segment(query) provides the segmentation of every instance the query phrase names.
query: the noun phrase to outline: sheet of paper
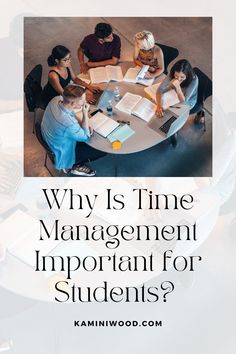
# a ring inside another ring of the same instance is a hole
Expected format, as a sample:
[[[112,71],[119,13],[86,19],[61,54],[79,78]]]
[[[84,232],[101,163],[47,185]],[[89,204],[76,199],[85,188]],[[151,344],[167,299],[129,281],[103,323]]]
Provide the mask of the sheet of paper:
[[[123,79],[123,81],[127,82],[131,82],[136,83],[138,72],[139,74],[140,69],[139,67],[135,67],[133,68],[129,68],[126,73]]]
[[[130,68],[128,69],[124,77],[123,81],[128,82],[136,83],[141,84],[145,86],[150,86],[153,84],[154,80],[155,79],[149,79],[139,78],[140,67],[136,66],[138,67]]]
[[[151,118],[152,118],[156,111],[156,105],[154,104],[149,100],[145,98],[142,98],[134,108],[133,110],[133,114],[139,117],[148,122],[149,122]]]
[[[162,107],[165,109],[169,108],[169,107],[179,103],[179,99],[174,89],[172,89],[162,94],[162,98],[161,99],[162,103]],[[156,84],[151,86],[144,89],[145,93],[154,101],[156,102],[156,95],[157,91],[161,84],[162,83],[158,83]]]
[[[138,79],[136,82],[136,83],[141,84],[145,86],[151,86],[153,84],[154,80],[154,78],[150,79]]]
[[[159,87],[161,83],[156,83],[158,84],[155,84],[149,87],[144,88],[145,93],[147,94],[149,98],[151,98],[155,103],[156,101],[156,94],[157,90]]]
[[[89,70],[90,78],[92,83],[95,83],[108,82],[109,80],[106,69],[105,67],[97,67],[99,68],[94,68]]]
[[[106,67],[107,75],[109,79],[109,80],[118,81],[123,81],[123,76],[122,71],[120,66],[113,66],[109,65],[107,66]]]
[[[140,100],[141,98],[141,96],[129,93],[126,93],[120,101],[115,107],[121,111],[131,114],[133,109]]]
[[[89,119],[89,125],[95,130],[105,122],[103,121],[106,121],[108,117],[102,113],[101,112],[97,112],[94,116]]]
[[[168,91],[163,94],[161,100],[163,109],[165,110],[171,106],[175,105],[175,104],[179,103],[179,99],[175,90],[173,89]]]

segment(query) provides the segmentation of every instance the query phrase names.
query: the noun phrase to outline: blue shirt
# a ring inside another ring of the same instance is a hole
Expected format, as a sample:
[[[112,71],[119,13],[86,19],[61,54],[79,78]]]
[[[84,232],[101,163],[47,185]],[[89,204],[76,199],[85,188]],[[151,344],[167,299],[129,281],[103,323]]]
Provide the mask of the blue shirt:
[[[50,148],[55,154],[55,166],[58,170],[63,169],[72,168],[76,161],[75,160],[76,156],[75,151],[77,141],[78,142],[85,142],[89,141],[90,137],[89,129],[82,128],[79,124],[75,116],[75,113],[65,108],[60,101],[62,97],[58,96],[52,99],[49,103],[44,113],[41,125],[42,136],[47,143]]]
[[[197,101],[198,89],[198,83],[199,81],[197,75],[195,75],[195,76],[191,83],[186,87],[181,87],[182,90],[185,97],[185,101],[184,101],[190,108],[191,109],[194,107]],[[158,91],[162,94],[170,90],[170,78],[167,76],[163,81],[160,86],[158,90]]]

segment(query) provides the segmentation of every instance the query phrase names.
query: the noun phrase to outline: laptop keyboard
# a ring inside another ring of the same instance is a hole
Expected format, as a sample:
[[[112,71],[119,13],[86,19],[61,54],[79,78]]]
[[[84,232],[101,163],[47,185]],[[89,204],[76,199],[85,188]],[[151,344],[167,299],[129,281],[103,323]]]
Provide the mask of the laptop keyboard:
[[[178,117],[173,116],[165,122],[159,129],[164,133],[167,134],[169,130],[171,125],[177,118]]]

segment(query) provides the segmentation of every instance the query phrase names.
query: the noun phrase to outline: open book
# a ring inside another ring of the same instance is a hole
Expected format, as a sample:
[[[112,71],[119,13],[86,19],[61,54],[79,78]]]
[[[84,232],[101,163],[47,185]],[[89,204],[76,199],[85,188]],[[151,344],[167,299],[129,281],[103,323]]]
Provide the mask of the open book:
[[[97,112],[89,121],[89,125],[93,128],[95,132],[106,138],[109,134],[119,126],[119,123],[113,120],[102,113],[101,112]]]
[[[122,71],[120,66],[115,66],[107,65],[109,66],[94,68],[89,70],[90,78],[92,83],[97,83],[113,81],[121,81],[123,80],[123,76]]]
[[[149,86],[153,84],[154,80],[154,78],[152,79],[144,79],[145,75],[148,70],[149,66],[147,65],[145,65],[141,68],[137,66],[133,68],[129,68],[126,73],[124,77],[123,81],[129,82],[143,84],[141,85]]]
[[[178,103],[180,102],[176,92],[174,89],[172,89],[162,94],[162,96],[161,100],[163,109],[165,110],[171,106],[173,106]],[[161,84],[162,83],[158,83],[156,84],[151,86],[143,89],[150,99],[151,98],[155,103],[156,101],[156,94],[158,89]]]
[[[154,104],[149,100],[148,99],[141,96],[129,93],[126,93],[116,106],[117,109],[124,112],[129,113],[127,114],[132,114],[148,122],[149,122],[155,113],[156,109],[156,105]]]

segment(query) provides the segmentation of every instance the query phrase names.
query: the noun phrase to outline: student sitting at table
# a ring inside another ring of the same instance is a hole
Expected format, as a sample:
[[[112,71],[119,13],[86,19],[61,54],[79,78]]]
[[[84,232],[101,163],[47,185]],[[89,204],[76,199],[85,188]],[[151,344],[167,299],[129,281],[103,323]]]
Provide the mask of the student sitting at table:
[[[153,34],[149,31],[143,30],[143,31],[136,33],[134,37],[134,63],[142,68],[145,65],[150,65],[145,77],[146,79],[150,78],[154,78],[161,75],[164,71],[164,60],[163,53],[161,49],[155,42]]]
[[[164,94],[172,90],[171,95],[172,97],[168,98],[171,102],[172,98],[175,102],[168,104],[171,105],[178,102],[183,102],[188,105],[190,110],[193,108],[197,101],[198,83],[198,77],[194,72],[190,63],[185,59],[183,59],[176,62],[172,67],[168,76],[164,80],[161,84],[157,91],[156,101],[157,103],[157,114],[160,118],[164,116],[163,102]]]
[[[85,162],[89,160],[92,161],[98,159],[106,154],[95,149],[84,143],[89,141],[92,132],[89,126],[88,110],[89,106],[86,102],[85,89],[81,87],[72,85],[67,85],[62,94],[63,98],[62,102],[60,96],[54,97],[49,103],[44,113],[41,125],[42,136],[55,155],[55,168],[64,172],[80,176],[95,176],[95,171],[85,165]],[[78,113],[75,113],[74,109],[78,110]]]
[[[121,45],[120,37],[112,32],[112,28],[110,24],[104,23],[98,23],[95,28],[95,32],[85,37],[81,43],[78,52],[78,57],[80,65],[80,71],[85,74],[89,68],[93,68],[101,66],[110,65],[116,65],[120,59]],[[87,55],[88,60],[86,63],[83,55]]]
[[[80,85],[87,88],[86,97],[88,102],[92,104],[95,100],[92,94],[100,91],[99,87],[89,85],[80,79],[76,77],[72,68],[71,61],[71,54],[68,48],[61,45],[58,45],[52,49],[52,52],[47,61],[50,68],[48,76],[48,82],[44,88],[42,94],[43,104],[44,102],[45,108],[50,101],[54,96],[62,95],[64,88],[72,81],[76,84]]]

